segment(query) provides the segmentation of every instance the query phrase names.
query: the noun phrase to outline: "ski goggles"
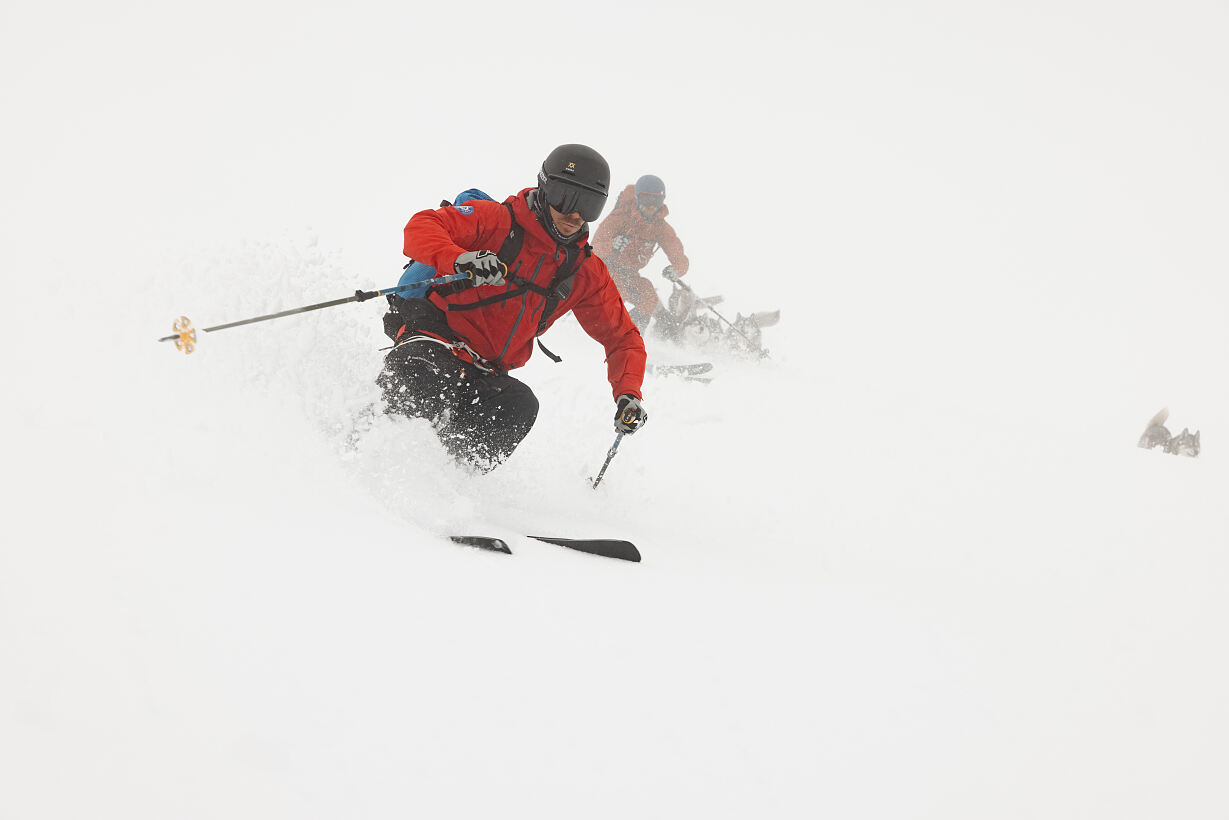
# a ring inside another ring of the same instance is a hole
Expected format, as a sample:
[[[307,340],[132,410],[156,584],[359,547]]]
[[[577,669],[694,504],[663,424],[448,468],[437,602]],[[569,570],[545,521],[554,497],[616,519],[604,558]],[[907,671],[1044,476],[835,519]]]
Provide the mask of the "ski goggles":
[[[557,211],[563,214],[579,213],[586,222],[593,222],[598,219],[604,207],[607,197],[605,193],[577,186],[570,180],[552,175],[544,192],[547,203]]]
[[[661,208],[664,204],[665,194],[649,193],[636,194],[637,203],[640,208],[657,209]]]

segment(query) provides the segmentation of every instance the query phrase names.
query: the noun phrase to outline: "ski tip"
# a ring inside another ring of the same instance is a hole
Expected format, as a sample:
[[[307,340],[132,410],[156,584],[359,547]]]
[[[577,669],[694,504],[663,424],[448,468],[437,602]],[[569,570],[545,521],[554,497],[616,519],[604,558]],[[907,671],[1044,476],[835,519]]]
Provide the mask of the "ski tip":
[[[631,541],[610,539],[573,539],[537,536],[529,537],[539,541],[569,548],[581,552],[632,562],[641,562],[641,555],[635,545]]]
[[[513,554],[506,542],[499,538],[480,536],[449,536],[449,540],[456,543],[484,550],[498,552],[506,554]]]

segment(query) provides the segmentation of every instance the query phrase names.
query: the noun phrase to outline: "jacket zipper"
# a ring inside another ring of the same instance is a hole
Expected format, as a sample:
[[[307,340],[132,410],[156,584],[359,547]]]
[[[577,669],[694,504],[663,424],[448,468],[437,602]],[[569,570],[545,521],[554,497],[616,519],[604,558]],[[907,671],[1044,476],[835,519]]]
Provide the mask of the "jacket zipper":
[[[527,301],[533,291],[526,289],[522,295],[520,311],[496,360],[502,368],[503,356],[506,354],[512,340],[524,316],[527,306]],[[542,254],[539,258],[537,265],[529,281],[532,284],[536,284],[536,279],[546,259],[546,255]]]

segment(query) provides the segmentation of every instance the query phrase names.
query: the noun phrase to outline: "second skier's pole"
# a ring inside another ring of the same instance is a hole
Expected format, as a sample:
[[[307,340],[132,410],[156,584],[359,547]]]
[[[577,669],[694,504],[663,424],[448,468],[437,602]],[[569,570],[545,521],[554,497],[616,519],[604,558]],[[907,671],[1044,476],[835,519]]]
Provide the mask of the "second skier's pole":
[[[699,302],[745,340],[754,349],[760,346],[753,341],[735,325],[704,300],[696,295],[694,290],[690,286],[683,282],[678,274],[672,271],[667,273],[671,269],[669,265],[663,272],[663,277],[690,293]],[[767,352],[761,349],[761,357],[767,357]]]

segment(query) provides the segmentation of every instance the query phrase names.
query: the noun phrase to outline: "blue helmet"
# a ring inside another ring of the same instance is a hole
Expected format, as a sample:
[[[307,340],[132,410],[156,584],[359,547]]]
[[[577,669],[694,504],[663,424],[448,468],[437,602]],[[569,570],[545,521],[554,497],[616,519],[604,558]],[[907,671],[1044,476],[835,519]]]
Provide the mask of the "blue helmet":
[[[654,175],[644,175],[639,178],[635,184],[634,192],[637,197],[647,194],[664,198],[666,194],[664,182],[658,177]]]
[[[634,188],[636,208],[645,219],[652,221],[661,217],[665,196],[665,189],[664,182],[658,177],[654,175],[643,175],[637,181]]]

